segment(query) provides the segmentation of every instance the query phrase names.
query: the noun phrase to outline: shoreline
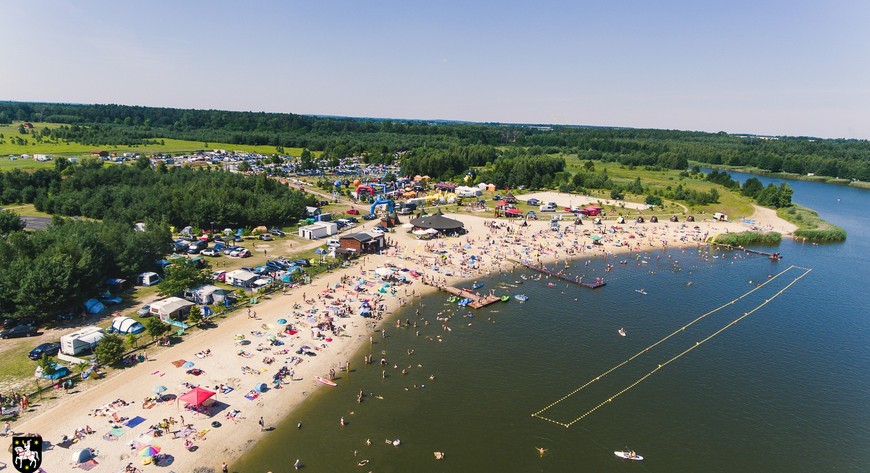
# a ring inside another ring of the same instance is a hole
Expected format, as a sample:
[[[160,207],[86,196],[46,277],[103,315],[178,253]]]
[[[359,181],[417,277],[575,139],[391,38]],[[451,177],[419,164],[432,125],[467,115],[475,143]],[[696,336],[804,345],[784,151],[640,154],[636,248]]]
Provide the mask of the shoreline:
[[[252,307],[257,313],[256,320],[237,313],[221,321],[217,328],[200,331],[193,337],[78,393],[65,396],[57,405],[12,427],[17,432],[37,432],[56,447],[45,452],[43,465],[49,472],[70,468],[69,457],[75,449],[89,447],[100,451],[96,462],[106,463],[112,472],[130,463],[141,468],[141,457],[128,445],[162,418],[185,416],[198,432],[207,431],[193,440],[196,451],[190,452],[183,448],[183,439],[166,435],[152,440],[175,459],[169,468],[178,471],[190,471],[199,466],[219,467],[221,462],[236,459],[261,437],[259,418],[271,427],[285,419],[318,388],[327,389],[313,379],[347,362],[354,368],[363,362],[352,357],[363,349],[366,339],[391,322],[394,314],[413,299],[439,290],[411,277],[411,284],[399,288],[395,295],[378,292],[373,269],[390,263],[456,285],[497,272],[509,271],[516,266],[506,261],[507,256],[549,264],[589,257],[703,245],[704,232],[745,230],[743,222],[696,222],[703,232],[691,230],[682,223],[667,223],[622,225],[624,233],[604,233],[602,246],[592,245],[583,230],[595,230],[591,223],[575,227],[561,236],[549,231],[549,221],[529,222],[529,227],[519,227],[518,222],[461,214],[449,216],[465,223],[468,233],[461,237],[421,241],[399,229],[387,236],[397,244],[382,255],[368,255],[347,268],[327,273],[306,286],[292,289],[285,296],[278,293]],[[182,381],[209,387],[223,384],[235,387],[232,392],[215,396],[224,408],[211,418],[186,412],[173,402],[163,402],[151,409],[144,409],[142,401],[158,384],[168,387],[167,394],[183,394]],[[339,335],[315,342],[309,333],[311,313],[299,313],[295,306],[324,310],[335,303],[355,309],[360,300],[380,295],[383,307],[381,320],[362,318],[352,309],[349,318],[335,318],[335,324],[344,326]],[[276,319],[288,318],[300,328],[298,333],[284,339],[286,346],[270,348],[266,357],[275,357],[275,363],[256,363],[264,355],[254,352],[255,337],[250,345],[239,347],[233,335],[277,329]],[[90,416],[89,412],[119,398],[132,404],[118,409],[120,417],[145,417],[143,424],[125,430],[114,442],[100,437],[109,430],[108,418]],[[294,381],[288,381],[279,389],[270,389],[252,401],[242,397],[256,384],[268,381],[279,366],[291,366]],[[56,445],[61,437],[87,425],[97,432],[66,449]],[[177,360],[193,361],[205,374],[195,377],[172,365]],[[340,282],[363,277],[374,284],[366,285],[366,294],[356,293]],[[312,345],[317,357],[294,356],[296,348]],[[763,215],[755,220],[781,228],[784,221],[767,221],[770,215]],[[235,355],[240,349],[256,353],[249,360]],[[257,365],[257,375],[243,374],[241,368]],[[241,411],[235,420],[226,418],[224,414],[236,409]],[[199,359],[194,354],[209,349],[214,355]],[[290,350],[282,355],[275,355],[276,348]],[[220,428],[209,427],[214,419],[222,424]],[[442,252],[436,256],[426,248]],[[312,305],[304,300],[320,299]],[[469,252],[479,257],[469,260]]]

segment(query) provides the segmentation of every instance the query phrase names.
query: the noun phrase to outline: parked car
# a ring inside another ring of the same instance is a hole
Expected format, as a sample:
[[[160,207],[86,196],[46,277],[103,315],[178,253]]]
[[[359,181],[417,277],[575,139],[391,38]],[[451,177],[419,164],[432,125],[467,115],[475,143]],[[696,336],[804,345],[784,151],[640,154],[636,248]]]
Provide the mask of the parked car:
[[[413,211],[410,209],[406,207],[402,207],[404,208],[399,209],[397,213],[400,215],[408,215],[412,213]]]
[[[191,243],[187,251],[188,254],[197,254],[207,247],[208,243],[205,241],[199,240]]]
[[[353,223],[359,223],[359,219],[355,217],[349,217],[345,220],[347,220]]]
[[[221,253],[217,249],[213,248],[207,248],[203,250],[202,250],[200,254],[206,256],[219,256]]]
[[[376,214],[367,214],[363,216],[364,221],[365,220],[373,220],[378,217],[377,216]]]
[[[383,227],[379,226],[375,226],[377,227],[372,228],[371,232],[377,234],[382,234],[386,233],[386,231]]]
[[[285,232],[284,232],[277,228],[273,228],[269,230],[271,234],[276,236],[283,237],[286,235]]]
[[[220,270],[222,271],[217,271],[213,273],[212,274],[212,279],[215,281],[224,282],[225,280],[226,275],[226,271]]]
[[[55,342],[50,343],[44,343],[39,345],[29,352],[28,357],[32,360],[38,360],[45,356],[54,356],[58,354],[60,348],[60,344]]]
[[[20,325],[10,329],[0,332],[0,338],[4,339],[22,337],[29,337],[34,335],[37,333],[37,329],[34,327],[26,325]]]
[[[264,234],[260,234],[258,238],[263,241],[272,241],[273,239],[272,235],[268,233],[262,233]]]
[[[360,214],[359,210],[352,208],[348,210],[347,211],[346,213],[350,215],[358,215]]]
[[[291,263],[298,266],[303,267],[310,267],[311,265],[310,261],[307,259],[296,259],[298,260],[293,260]]]
[[[242,242],[243,240],[243,238],[239,235],[234,235],[233,237],[233,241],[236,242]]]
[[[213,240],[216,242],[223,242],[224,240],[224,239],[221,235],[217,234],[216,233],[213,237]]]
[[[229,256],[234,257],[240,257],[242,258],[249,257],[252,255],[250,251],[248,249],[239,247],[235,247],[235,249],[229,253]]]

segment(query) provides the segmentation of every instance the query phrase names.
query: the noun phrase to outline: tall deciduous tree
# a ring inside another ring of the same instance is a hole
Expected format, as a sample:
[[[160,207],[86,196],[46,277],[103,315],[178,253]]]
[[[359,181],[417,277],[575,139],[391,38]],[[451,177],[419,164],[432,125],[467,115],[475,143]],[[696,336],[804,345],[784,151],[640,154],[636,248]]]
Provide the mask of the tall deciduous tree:
[[[173,296],[181,294],[184,290],[196,287],[205,284],[210,281],[210,274],[208,269],[199,269],[190,264],[183,262],[178,264],[174,264],[167,267],[164,279],[158,287],[158,292],[163,296]]]

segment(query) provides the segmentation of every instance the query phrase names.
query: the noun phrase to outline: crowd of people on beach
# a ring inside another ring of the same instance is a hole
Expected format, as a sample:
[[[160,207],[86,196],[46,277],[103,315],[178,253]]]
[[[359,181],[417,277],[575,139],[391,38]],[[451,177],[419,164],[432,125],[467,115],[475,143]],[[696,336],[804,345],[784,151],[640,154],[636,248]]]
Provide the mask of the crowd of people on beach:
[[[302,363],[318,361],[312,357],[330,353],[337,340],[351,333],[349,324],[365,326],[373,351],[376,337],[382,342],[387,339],[387,329],[380,324],[388,315],[388,307],[415,305],[415,316],[396,321],[396,330],[412,330],[416,336],[438,344],[459,324],[470,327],[474,320],[467,311],[454,307],[431,310],[423,306],[419,284],[441,289],[460,280],[476,278],[514,267],[510,260],[537,265],[584,256],[612,255],[617,243],[631,252],[649,248],[664,248],[671,242],[702,241],[703,233],[679,224],[599,226],[577,227],[568,222],[556,229],[542,223],[523,225],[510,221],[488,219],[474,224],[483,226],[483,230],[455,237],[417,241],[410,236],[395,239],[380,256],[362,258],[327,285],[318,281],[275,296],[278,305],[255,310],[248,307],[244,331],[228,343],[229,351],[219,347],[198,347],[188,353],[198,366],[172,372],[175,377],[182,376],[183,382],[178,382],[178,397],[186,390],[214,386],[223,406],[213,411],[198,404],[190,407],[204,413],[226,411],[222,418],[235,424],[245,422],[239,403],[261,400],[269,391],[249,389],[251,381],[268,383],[275,390],[299,380],[295,372]],[[183,417],[177,423],[171,415],[138,429],[125,424],[132,417],[143,416],[165,404],[158,398],[151,398],[148,408],[118,399],[91,411],[93,416],[109,417],[109,426],[147,435],[178,439],[187,451],[207,440],[214,419],[200,415],[187,424]],[[390,355],[370,353],[363,356],[363,365],[370,366],[378,359],[381,378],[389,379],[392,372],[410,393],[437,379],[429,367],[420,376],[421,364],[398,361],[399,357],[413,359],[414,351],[411,347],[390,347]],[[339,373],[349,371],[351,362],[332,356],[322,374],[323,379],[335,381]],[[167,374],[166,359],[154,365],[143,355],[129,361],[133,370],[146,361],[155,383]],[[27,396],[17,393],[0,397],[0,405],[27,408]],[[272,316],[284,297],[293,297],[298,301],[280,308],[282,323]],[[379,395],[361,390],[356,397],[358,403]],[[89,435],[95,430],[86,424],[83,435],[79,429],[74,434],[75,439]],[[386,354],[386,344],[378,348]],[[381,267],[391,271],[378,272]],[[229,358],[219,356],[228,352]]]

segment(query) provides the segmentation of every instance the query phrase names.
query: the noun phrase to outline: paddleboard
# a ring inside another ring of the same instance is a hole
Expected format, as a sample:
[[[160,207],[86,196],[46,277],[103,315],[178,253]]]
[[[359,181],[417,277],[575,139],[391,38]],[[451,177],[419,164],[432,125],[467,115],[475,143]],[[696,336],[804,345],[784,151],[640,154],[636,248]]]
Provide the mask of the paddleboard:
[[[318,376],[314,378],[316,379],[315,380],[324,384],[332,387],[336,387],[338,385],[335,383],[325,378]]]
[[[638,461],[642,461],[643,457],[639,455],[636,455],[633,457],[630,456],[630,452],[616,451],[614,451],[614,454],[618,457],[629,460]]]

